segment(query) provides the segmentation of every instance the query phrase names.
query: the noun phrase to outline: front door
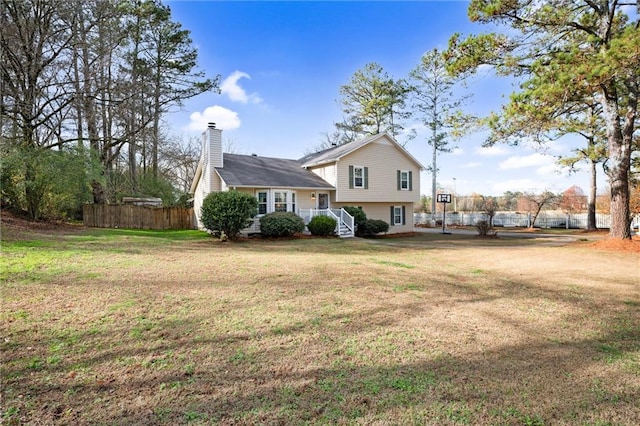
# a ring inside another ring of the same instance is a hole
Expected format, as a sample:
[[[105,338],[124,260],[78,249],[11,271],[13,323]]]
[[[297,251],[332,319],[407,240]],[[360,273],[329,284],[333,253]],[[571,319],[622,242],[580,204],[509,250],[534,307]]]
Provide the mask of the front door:
[[[327,193],[319,193],[318,196],[318,209],[328,209],[329,207],[329,194]]]

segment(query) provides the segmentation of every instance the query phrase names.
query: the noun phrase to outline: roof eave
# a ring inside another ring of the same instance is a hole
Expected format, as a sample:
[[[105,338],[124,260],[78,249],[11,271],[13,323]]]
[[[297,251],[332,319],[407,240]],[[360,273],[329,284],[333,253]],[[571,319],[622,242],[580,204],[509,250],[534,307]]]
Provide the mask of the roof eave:
[[[268,189],[281,188],[301,190],[334,190],[337,189],[333,186],[301,186],[303,187],[295,186],[271,185],[262,185],[240,184],[226,184],[230,188],[251,188]]]
[[[194,194],[197,184],[200,179],[202,173],[203,165],[203,158],[201,157],[198,163],[194,177],[191,184],[189,192],[190,194]]]

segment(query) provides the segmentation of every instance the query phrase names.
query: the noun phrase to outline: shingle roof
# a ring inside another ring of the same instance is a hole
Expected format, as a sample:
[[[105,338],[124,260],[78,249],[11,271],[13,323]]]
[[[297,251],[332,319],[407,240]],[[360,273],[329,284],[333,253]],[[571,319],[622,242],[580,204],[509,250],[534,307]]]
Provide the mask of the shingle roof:
[[[420,168],[424,170],[424,166],[407,151],[407,150],[397,143],[393,137],[387,133],[381,133],[358,140],[334,147],[315,153],[310,154],[303,157],[299,160],[303,168],[304,167],[310,167],[333,162],[358,149],[382,137],[387,137],[391,142]]]
[[[303,167],[326,163],[335,161],[347,154],[369,143],[381,135],[374,135],[369,137],[340,145],[307,155],[303,157],[299,160]]]
[[[229,187],[276,187],[322,189],[334,189],[334,187],[312,172],[304,168],[298,160],[231,154],[224,153],[223,158],[223,168],[216,168],[217,172]]]

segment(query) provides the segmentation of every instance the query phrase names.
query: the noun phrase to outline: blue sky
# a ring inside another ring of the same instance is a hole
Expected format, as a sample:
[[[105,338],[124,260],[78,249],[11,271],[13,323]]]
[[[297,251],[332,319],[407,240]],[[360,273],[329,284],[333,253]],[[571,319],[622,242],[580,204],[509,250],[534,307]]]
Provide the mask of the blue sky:
[[[323,139],[322,133],[332,131],[334,122],[341,121],[342,115],[338,102],[340,86],[349,82],[352,74],[369,62],[378,62],[394,79],[405,78],[418,63],[423,53],[434,48],[445,49],[449,38],[454,32],[469,33],[487,32],[489,28],[470,23],[466,15],[467,1],[353,2],[334,1],[320,2],[298,1],[287,2],[202,1],[174,0],[165,2],[171,7],[173,19],[188,29],[199,52],[199,67],[211,76],[220,74],[222,78],[222,94],[207,93],[187,101],[182,111],[172,114],[168,120],[173,133],[187,137],[200,135],[211,120],[223,129],[223,139],[232,145],[234,152],[273,157],[298,158],[317,147]],[[580,146],[580,140],[555,142],[546,147],[546,155],[532,148],[497,145],[491,148],[481,148],[483,134],[474,134],[456,142],[458,150],[438,156],[438,185],[448,189],[462,195],[474,192],[489,195],[499,195],[507,191],[540,191],[547,189],[560,192],[575,184],[588,191],[588,174],[586,169],[570,176],[555,166],[553,157]],[[511,81],[484,73],[469,84],[473,97],[466,107],[469,112],[482,115],[499,108],[513,88]],[[405,146],[425,167],[431,164],[431,151],[417,118],[406,124],[418,128],[418,136]],[[425,170],[421,177],[421,193],[430,193],[431,174]],[[605,177],[599,176],[599,188],[605,188]]]

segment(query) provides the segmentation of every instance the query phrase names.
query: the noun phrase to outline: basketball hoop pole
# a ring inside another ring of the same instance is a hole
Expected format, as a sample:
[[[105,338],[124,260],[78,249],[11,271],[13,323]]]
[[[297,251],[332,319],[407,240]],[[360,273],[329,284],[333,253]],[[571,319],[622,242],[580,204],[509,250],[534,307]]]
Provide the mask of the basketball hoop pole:
[[[442,232],[444,235],[445,231],[446,213],[446,207],[447,203],[445,202],[443,202],[443,213],[442,228]]]
[[[451,234],[445,230],[446,224],[446,204],[450,203],[451,201],[451,194],[438,194],[437,199],[438,202],[443,204],[443,209],[442,230],[442,234]]]

